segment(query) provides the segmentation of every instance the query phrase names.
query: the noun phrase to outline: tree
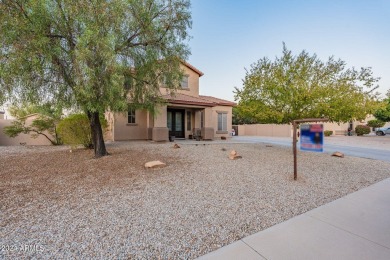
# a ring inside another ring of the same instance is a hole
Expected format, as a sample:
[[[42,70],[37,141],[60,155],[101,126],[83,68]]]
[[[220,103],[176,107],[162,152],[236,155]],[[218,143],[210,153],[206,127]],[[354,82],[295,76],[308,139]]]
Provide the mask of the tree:
[[[257,122],[253,119],[253,118],[242,113],[240,113],[239,109],[241,108],[237,107],[233,107],[232,112],[232,123],[233,125],[248,124],[253,124]]]
[[[3,96],[14,102],[22,100],[36,103],[49,101],[65,103],[68,107],[76,106],[88,116],[96,157],[107,155],[99,116],[106,111],[127,111],[129,101],[136,107],[142,107],[153,111],[154,106],[162,101],[159,91],[159,83],[164,79],[166,86],[173,91],[179,86],[183,74],[179,67],[181,61],[186,59],[189,53],[186,41],[188,37],[187,29],[191,26],[190,4],[188,0],[102,0],[98,1],[66,0],[2,0],[0,4],[0,81]]]
[[[62,111],[61,107],[54,106],[51,104],[45,104],[40,106],[34,105],[24,105],[21,107],[14,106],[9,109],[10,114],[17,119],[13,121],[11,125],[4,128],[4,133],[10,137],[14,138],[15,137],[22,133],[27,134],[31,134],[31,138],[36,138],[40,135],[45,137],[48,140],[54,145],[58,145],[62,143],[57,133],[57,125],[62,115]],[[30,115],[34,115],[35,117],[30,124],[26,122]]]
[[[367,122],[367,126],[375,128],[383,127],[385,124],[386,123],[380,120],[371,120]]]
[[[315,54],[311,56],[305,51],[296,56],[283,45],[283,56],[272,61],[265,57],[254,63],[246,73],[242,89],[235,88],[235,97],[239,102],[237,109],[242,117],[249,117],[260,123],[291,123],[294,119],[327,117],[334,122],[347,122],[354,119],[359,120],[365,119],[366,115],[372,112],[376,105],[375,98],[377,94],[373,94],[374,85],[379,79],[372,76],[371,68],[363,68],[359,71],[353,69],[347,69],[344,61],[330,57],[327,62],[322,62]]]
[[[377,119],[384,122],[390,122],[390,90],[388,90],[387,94],[387,98],[382,101],[383,103],[383,107],[375,111],[374,115],[376,118]]]

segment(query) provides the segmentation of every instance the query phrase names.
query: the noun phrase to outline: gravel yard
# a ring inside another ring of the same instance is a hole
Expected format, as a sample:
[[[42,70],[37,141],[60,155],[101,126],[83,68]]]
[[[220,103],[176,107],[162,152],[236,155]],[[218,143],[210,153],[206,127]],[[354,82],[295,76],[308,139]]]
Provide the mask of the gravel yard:
[[[57,259],[84,258],[105,259],[109,258],[132,259],[192,259],[312,209],[381,180],[390,177],[390,163],[359,158],[338,158],[318,153],[298,153],[298,181],[293,181],[291,149],[277,146],[268,147],[264,144],[215,144],[211,142],[204,144],[181,144],[181,149],[173,149],[173,143],[127,142],[108,143],[111,155],[97,160],[92,158],[92,151],[80,149],[70,153],[66,147],[0,147],[0,258],[13,259],[18,258]],[[144,170],[144,163],[151,160],[160,160],[168,164],[166,168]],[[232,161],[228,159],[230,149],[234,149],[244,158]]]

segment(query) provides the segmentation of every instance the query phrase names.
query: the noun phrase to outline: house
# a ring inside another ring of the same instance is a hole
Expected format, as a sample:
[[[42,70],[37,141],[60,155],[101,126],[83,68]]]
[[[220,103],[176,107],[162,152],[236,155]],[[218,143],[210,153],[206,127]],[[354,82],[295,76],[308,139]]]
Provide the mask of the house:
[[[232,128],[232,108],[236,103],[214,97],[199,95],[199,78],[204,75],[202,72],[186,62],[182,62],[181,67],[184,72],[184,77],[181,84],[181,88],[172,96],[168,94],[164,86],[160,86],[160,92],[163,98],[167,100],[167,104],[158,107],[155,116],[146,110],[131,110],[126,113],[119,113],[107,112],[106,117],[108,124],[108,133],[107,138],[114,141],[127,140],[141,140],[168,141],[170,137],[188,139],[193,135],[199,133],[202,139],[210,140],[224,136],[229,136]]]

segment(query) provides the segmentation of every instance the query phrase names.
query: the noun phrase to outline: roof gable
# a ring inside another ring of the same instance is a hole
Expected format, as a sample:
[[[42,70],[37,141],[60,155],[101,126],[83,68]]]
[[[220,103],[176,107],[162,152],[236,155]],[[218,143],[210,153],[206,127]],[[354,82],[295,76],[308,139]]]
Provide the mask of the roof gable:
[[[203,76],[205,74],[199,70],[187,62],[185,61],[181,61],[183,65],[190,69],[199,75],[199,77]]]

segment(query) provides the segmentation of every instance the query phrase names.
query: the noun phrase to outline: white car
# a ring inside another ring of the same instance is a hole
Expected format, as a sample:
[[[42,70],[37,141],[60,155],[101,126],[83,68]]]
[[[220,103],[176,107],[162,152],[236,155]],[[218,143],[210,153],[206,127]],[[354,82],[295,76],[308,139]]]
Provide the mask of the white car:
[[[376,135],[380,136],[378,135],[384,136],[382,135],[390,134],[390,127],[383,127],[381,128],[377,128],[376,131]]]

